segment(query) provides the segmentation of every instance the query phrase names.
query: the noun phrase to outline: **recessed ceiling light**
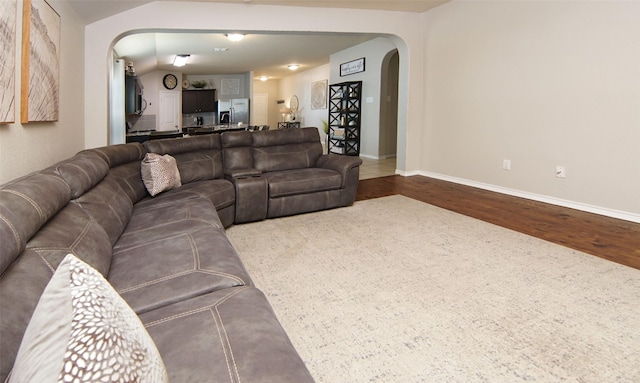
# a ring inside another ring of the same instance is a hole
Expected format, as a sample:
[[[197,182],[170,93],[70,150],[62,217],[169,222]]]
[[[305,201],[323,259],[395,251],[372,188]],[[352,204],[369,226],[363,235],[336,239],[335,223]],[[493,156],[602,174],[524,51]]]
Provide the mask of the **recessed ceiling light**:
[[[293,71],[297,70],[300,66],[301,65],[295,64],[291,64],[287,66],[288,68],[289,69]]]
[[[260,76],[259,79],[261,81],[266,81],[270,78],[267,76]]]
[[[245,36],[244,34],[236,33],[228,33],[230,34],[226,34],[227,38],[231,41],[241,41]]]
[[[180,67],[185,65],[188,61],[190,57],[190,55],[186,54],[182,54],[180,55],[176,55],[174,59],[173,65],[177,67]]]

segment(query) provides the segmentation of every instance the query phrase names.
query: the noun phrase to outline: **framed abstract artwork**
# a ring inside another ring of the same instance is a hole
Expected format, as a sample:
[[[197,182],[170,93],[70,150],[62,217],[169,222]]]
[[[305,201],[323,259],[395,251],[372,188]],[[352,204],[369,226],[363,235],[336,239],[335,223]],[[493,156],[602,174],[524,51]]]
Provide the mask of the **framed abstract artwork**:
[[[59,116],[59,59],[60,33],[61,23],[59,14],[44,0],[24,0],[22,40],[21,110],[20,114],[22,123],[46,121],[57,121]]]
[[[0,65],[0,123],[11,123],[15,121],[15,66],[16,44],[16,22],[17,0],[4,0],[0,2],[0,52],[4,52]]]
[[[327,107],[327,96],[328,80],[322,80],[318,81],[312,82],[311,89],[311,110],[326,109]]]

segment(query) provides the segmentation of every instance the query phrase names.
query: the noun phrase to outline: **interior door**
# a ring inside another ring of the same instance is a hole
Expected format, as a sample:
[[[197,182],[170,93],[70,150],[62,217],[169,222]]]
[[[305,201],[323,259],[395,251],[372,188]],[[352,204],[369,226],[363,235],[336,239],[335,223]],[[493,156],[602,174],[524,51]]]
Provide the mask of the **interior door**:
[[[251,114],[252,118],[252,125],[256,125],[259,126],[264,125],[268,125],[268,94],[257,93],[253,95],[252,109],[253,109]]]
[[[179,92],[171,91],[159,91],[159,123],[158,130],[163,131],[172,131],[181,129],[180,116],[180,105]]]

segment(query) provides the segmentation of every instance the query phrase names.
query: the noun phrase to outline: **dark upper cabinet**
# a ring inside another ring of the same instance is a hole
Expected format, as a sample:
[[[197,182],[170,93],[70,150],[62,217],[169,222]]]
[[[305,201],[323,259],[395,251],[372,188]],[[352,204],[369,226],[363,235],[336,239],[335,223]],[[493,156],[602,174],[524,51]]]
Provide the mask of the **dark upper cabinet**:
[[[143,91],[142,85],[137,76],[125,76],[125,114],[141,114],[144,108]]]
[[[215,112],[216,103],[215,102],[215,89],[208,89],[204,90],[186,90],[182,91],[182,113],[185,114],[192,113]]]

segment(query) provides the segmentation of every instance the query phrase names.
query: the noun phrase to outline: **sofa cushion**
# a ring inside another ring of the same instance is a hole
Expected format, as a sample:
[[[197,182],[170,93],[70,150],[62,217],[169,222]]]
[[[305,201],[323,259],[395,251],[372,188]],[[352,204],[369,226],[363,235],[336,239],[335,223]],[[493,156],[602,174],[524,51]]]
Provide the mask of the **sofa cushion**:
[[[78,155],[96,155],[104,159],[110,168],[107,175],[112,175],[118,182],[123,190],[129,197],[133,205],[137,202],[148,195],[141,177],[141,163],[146,153],[146,149],[139,143],[135,142],[126,144],[113,145],[85,150],[78,153]]]
[[[71,189],[62,178],[53,174],[34,173],[20,179],[15,180],[0,187],[0,275],[12,264],[24,249],[28,240],[52,217],[69,202],[71,195]]]
[[[9,382],[133,381],[154,383],[168,381],[166,370],[156,347],[136,315],[97,271],[69,253],[60,264],[41,297],[27,328],[16,359]]]
[[[217,211],[227,207],[233,205],[235,201],[235,192],[233,184],[229,181],[224,179],[212,179],[214,180],[199,181],[185,184],[178,188],[163,193],[153,198],[148,198],[135,206],[140,208],[165,203],[170,203],[174,201],[185,201],[183,200],[199,197],[209,199],[214,205]]]
[[[108,273],[111,261],[111,245],[107,235],[98,223],[78,206],[73,203],[68,205],[46,224],[26,245],[26,249],[0,277],[0,339],[2,339],[2,351],[0,355],[0,381],[4,380],[12,365],[26,327],[40,297],[52,275],[66,254],[72,253],[95,268],[104,275]]]
[[[84,150],[78,153],[79,155],[88,154],[96,154],[102,157],[107,163],[110,168],[113,168],[120,165],[132,162],[140,162],[146,153],[146,149],[138,142],[131,143],[112,145]]]
[[[170,380],[174,382],[208,382],[213,381],[240,382],[255,382],[302,383],[314,381],[312,377],[276,317],[264,294],[254,287],[236,287],[211,293],[139,315],[158,348],[167,368]]]
[[[253,143],[253,168],[265,172],[295,169],[315,167],[318,159],[322,154],[322,146],[320,142],[318,131],[316,128],[304,128],[300,129],[289,129],[274,131],[261,131],[252,133]]]
[[[203,180],[223,178],[223,169],[220,138],[219,134],[206,135],[191,137],[154,140],[145,142],[144,145],[148,152],[156,153],[162,155],[169,154],[176,159],[178,168],[181,174],[182,184]]]
[[[223,149],[224,169],[225,175],[231,175],[232,172],[239,170],[246,171],[244,170],[249,169],[255,173],[257,170],[253,169],[253,152],[251,148],[253,140],[252,135],[254,133],[247,131],[233,131],[229,132],[225,132],[221,134],[221,141]]]
[[[112,246],[117,241],[130,219],[133,208],[131,201],[119,185],[116,179],[109,175],[93,188],[72,201],[92,216],[104,229],[109,236]]]
[[[154,196],[164,191],[174,189],[181,186],[180,174],[177,165],[176,161],[171,155],[161,155],[153,153],[147,153],[142,161],[141,172],[143,182],[150,195]]]
[[[269,197],[274,198],[297,194],[304,194],[341,188],[342,183],[342,179],[339,173],[332,170],[316,168],[307,168],[305,169],[299,169],[268,173],[265,174],[269,185]]]
[[[132,204],[134,204],[150,196],[143,182],[141,175],[141,160],[137,161],[119,165],[110,169],[106,178],[112,177],[117,181],[123,191],[129,198]]]
[[[224,288],[252,284],[250,278],[237,254],[229,242],[212,204],[209,200],[199,197],[177,202],[166,200],[164,204],[151,205],[140,208],[137,205],[129,225],[114,248],[113,260],[108,278],[114,287],[133,308],[138,314],[188,298]]]
[[[84,152],[60,163],[55,166],[55,172],[61,176],[71,188],[71,194],[72,198],[77,198],[97,184],[105,177],[109,169],[109,166],[103,157],[94,152]]]

